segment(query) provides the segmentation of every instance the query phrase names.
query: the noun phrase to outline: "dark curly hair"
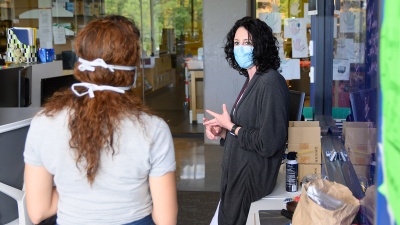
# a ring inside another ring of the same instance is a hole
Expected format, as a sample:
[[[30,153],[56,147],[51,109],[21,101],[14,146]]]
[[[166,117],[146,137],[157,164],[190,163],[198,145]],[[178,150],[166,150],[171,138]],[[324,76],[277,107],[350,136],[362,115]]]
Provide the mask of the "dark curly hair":
[[[275,36],[273,35],[272,30],[266,23],[258,19],[255,19],[251,17],[243,17],[242,19],[238,20],[228,33],[226,37],[226,41],[224,49],[226,55],[226,59],[231,67],[236,70],[241,74],[247,77],[248,75],[247,70],[240,67],[235,59],[234,54],[234,39],[236,31],[240,27],[244,27],[249,33],[249,39],[252,43],[254,48],[253,53],[253,62],[257,67],[257,72],[264,72],[269,69],[273,69],[277,70],[280,66],[280,60],[278,52],[278,42]]]

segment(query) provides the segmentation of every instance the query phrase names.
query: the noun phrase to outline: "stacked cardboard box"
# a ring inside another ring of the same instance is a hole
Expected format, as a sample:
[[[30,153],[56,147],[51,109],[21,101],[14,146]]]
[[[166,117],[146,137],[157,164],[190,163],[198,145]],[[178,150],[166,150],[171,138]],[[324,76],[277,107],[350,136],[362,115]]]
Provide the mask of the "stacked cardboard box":
[[[342,137],[344,141],[344,145],[348,155],[349,160],[351,161],[353,165],[369,165],[370,163],[372,153],[375,153],[377,144],[377,137],[376,128],[374,128],[372,123],[368,122],[343,122]]]
[[[289,121],[288,138],[288,152],[297,152],[297,157],[299,172],[299,181],[303,180],[303,177],[309,174],[321,174],[321,129],[318,121]]]

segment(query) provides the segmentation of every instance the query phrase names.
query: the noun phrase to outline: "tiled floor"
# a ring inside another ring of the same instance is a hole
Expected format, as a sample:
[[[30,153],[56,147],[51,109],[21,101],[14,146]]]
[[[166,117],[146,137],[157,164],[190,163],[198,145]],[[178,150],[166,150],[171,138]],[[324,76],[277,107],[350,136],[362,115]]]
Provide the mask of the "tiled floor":
[[[163,118],[168,123],[174,138],[177,166],[176,174],[177,178],[177,186],[178,190],[189,191],[219,191],[220,176],[221,172],[220,167],[220,160],[222,156],[222,149],[220,146],[204,144],[204,127],[201,123],[197,124],[190,123],[189,118],[189,111],[184,102],[185,100],[184,83],[176,86],[164,88],[146,97],[145,102],[153,111],[157,115]]]
[[[175,149],[176,153],[177,167],[176,173],[177,179],[177,189],[185,191],[212,191],[219,192],[221,171],[220,166],[220,160],[222,156],[222,150],[221,146],[205,145],[202,138],[174,138]]]
[[[189,110],[184,103],[185,99],[184,84],[176,86],[164,88],[146,97],[145,101],[155,114],[163,118],[168,124],[171,130],[174,140],[177,167],[176,172],[179,210],[178,217],[178,225],[208,225],[210,222],[217,206],[219,198],[220,177],[221,177],[220,161],[222,157],[222,147],[215,145],[204,145],[204,126],[201,124],[192,124],[189,120]]]

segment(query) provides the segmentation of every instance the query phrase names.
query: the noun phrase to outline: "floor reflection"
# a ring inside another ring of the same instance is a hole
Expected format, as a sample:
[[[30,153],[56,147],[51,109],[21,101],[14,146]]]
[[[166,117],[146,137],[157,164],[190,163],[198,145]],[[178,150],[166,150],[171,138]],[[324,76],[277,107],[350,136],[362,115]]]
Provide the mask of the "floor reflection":
[[[220,166],[220,162],[222,155],[222,149],[220,146],[210,145],[204,145],[204,138],[174,138],[177,167],[176,173],[177,185],[177,190],[194,191],[219,191],[219,186],[221,173]]]

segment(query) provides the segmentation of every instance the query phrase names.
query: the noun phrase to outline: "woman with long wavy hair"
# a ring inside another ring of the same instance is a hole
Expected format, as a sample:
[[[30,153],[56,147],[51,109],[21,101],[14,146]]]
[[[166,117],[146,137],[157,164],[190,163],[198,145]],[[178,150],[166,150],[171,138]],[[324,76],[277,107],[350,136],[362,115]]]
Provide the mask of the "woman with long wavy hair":
[[[80,82],[73,85],[70,89],[55,93],[45,105],[43,110],[34,117],[27,137],[24,155],[25,161],[25,181],[28,212],[32,222],[36,224],[57,213],[57,224],[131,224],[176,224],[177,214],[177,203],[175,174],[176,162],[171,134],[168,125],[161,119],[152,115],[132,89],[135,83],[140,57],[140,33],[134,22],[122,16],[111,15],[90,22],[78,34],[75,41],[75,50],[79,59],[74,68],[74,77]]]

